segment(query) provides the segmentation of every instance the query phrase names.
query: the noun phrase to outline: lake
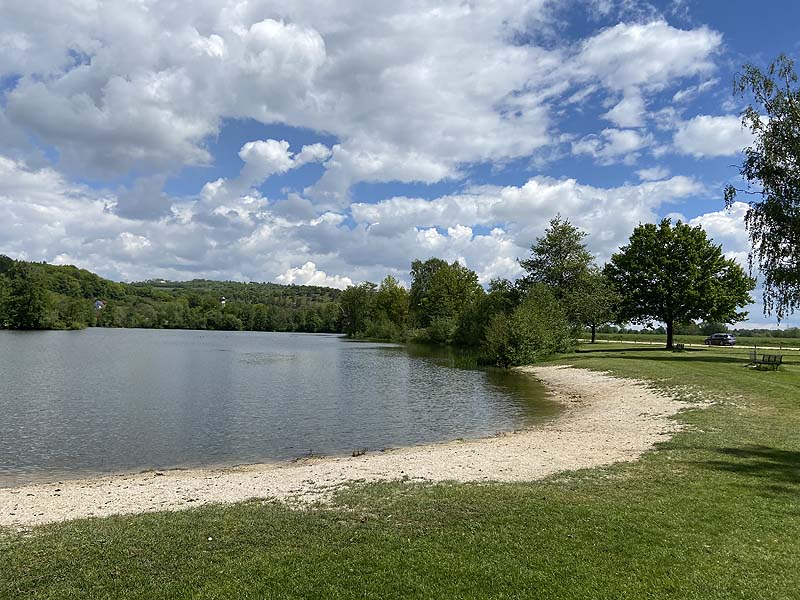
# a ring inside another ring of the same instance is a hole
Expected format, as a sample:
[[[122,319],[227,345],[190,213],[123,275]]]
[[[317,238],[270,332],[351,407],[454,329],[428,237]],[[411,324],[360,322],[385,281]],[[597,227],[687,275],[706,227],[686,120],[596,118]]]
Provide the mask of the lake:
[[[339,336],[279,333],[116,329],[92,329],[74,332],[0,332],[0,487],[96,474],[182,467],[217,466],[259,462],[284,461],[312,454],[333,455],[463,438],[474,438],[529,426],[553,418],[560,409],[535,379],[522,374],[498,370],[472,370],[452,367],[452,356],[445,351],[389,344],[353,342]]]

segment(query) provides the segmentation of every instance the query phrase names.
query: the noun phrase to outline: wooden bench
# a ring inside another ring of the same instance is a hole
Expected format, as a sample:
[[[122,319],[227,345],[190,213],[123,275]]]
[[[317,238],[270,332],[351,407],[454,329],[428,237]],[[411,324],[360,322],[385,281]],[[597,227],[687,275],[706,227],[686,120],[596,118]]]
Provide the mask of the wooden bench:
[[[685,344],[681,343],[674,344],[673,351],[674,352],[684,352],[685,350]]]
[[[761,354],[760,357],[754,349],[750,353],[750,363],[758,367],[759,369],[764,366],[774,370],[778,369],[782,363],[783,355],[777,354]]]
[[[757,363],[759,366],[767,366],[772,369],[777,370],[782,363],[783,355],[773,354],[765,354],[761,356],[761,360]]]

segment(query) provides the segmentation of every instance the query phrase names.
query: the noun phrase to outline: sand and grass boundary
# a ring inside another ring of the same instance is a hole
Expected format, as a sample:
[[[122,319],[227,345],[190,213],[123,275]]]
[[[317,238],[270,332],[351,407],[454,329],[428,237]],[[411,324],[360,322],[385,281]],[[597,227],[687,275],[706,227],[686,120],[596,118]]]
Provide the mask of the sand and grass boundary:
[[[181,510],[209,503],[234,503],[258,497],[302,504],[328,501],[337,488],[352,482],[409,481],[505,482],[537,480],[562,471],[599,467],[636,459],[659,442],[666,441],[683,427],[679,420],[671,418],[689,405],[641,381],[616,378],[600,372],[563,366],[533,366],[520,369],[540,379],[565,409],[558,418],[539,427],[483,439],[456,441],[365,454],[357,457],[308,458],[289,464],[240,466],[235,468],[176,470],[113,476],[0,489],[0,527],[16,529],[66,520],[119,514]]]

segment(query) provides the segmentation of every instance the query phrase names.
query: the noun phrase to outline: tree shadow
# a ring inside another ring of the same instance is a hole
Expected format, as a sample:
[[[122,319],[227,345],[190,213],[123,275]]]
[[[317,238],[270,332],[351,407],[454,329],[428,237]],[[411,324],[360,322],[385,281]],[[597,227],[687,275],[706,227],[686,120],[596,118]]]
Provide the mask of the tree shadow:
[[[635,348],[616,350],[604,350],[594,349],[586,350],[580,349],[575,352],[579,355],[601,352],[609,358],[628,360],[645,360],[676,362],[684,362],[688,361],[729,364],[736,364],[746,367],[749,361],[748,354],[736,354],[728,356],[723,356],[705,353],[701,350],[686,350],[682,352],[670,352],[662,348],[649,348],[645,349]]]
[[[588,348],[580,348],[575,351],[578,353],[592,353],[601,352],[605,353],[620,352],[662,352],[667,350],[664,346],[652,346],[650,347],[630,347],[611,349],[607,347]]]
[[[748,366],[749,360],[746,355],[735,356],[727,356],[709,355],[701,356],[697,355],[693,356],[687,356],[686,353],[675,353],[671,355],[647,357],[650,359],[648,360],[674,362],[684,362],[688,361],[697,362],[728,364],[735,364],[744,368]],[[627,359],[636,359],[639,357],[629,356],[621,356],[618,358]]]
[[[708,468],[757,479],[759,488],[776,493],[786,493],[797,494],[798,490],[796,486],[800,485],[800,452],[780,449],[759,445],[750,445],[739,448],[726,447],[717,449],[721,459],[705,461],[701,464]]]
[[[749,356],[749,351],[743,349],[738,351],[730,351],[729,355],[710,354],[706,349],[698,348],[687,348],[681,352],[671,352],[662,347],[637,348],[636,346],[616,349],[600,348],[580,348],[576,350],[576,355],[586,354],[601,353],[610,358],[620,359],[639,360],[643,358],[642,354],[652,353],[645,357],[649,360],[660,361],[691,361],[726,364],[737,364],[745,368],[750,367]],[[783,365],[793,365],[800,364],[800,356],[783,354]],[[770,372],[770,369],[762,369],[763,372]]]

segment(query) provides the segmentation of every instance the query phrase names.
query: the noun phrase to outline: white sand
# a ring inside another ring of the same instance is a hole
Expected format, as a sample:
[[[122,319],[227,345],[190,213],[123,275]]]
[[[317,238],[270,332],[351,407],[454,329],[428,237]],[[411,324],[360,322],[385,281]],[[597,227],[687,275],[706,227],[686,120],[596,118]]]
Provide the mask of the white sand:
[[[568,367],[544,366],[521,369],[540,379],[551,391],[555,399],[565,404],[565,411],[555,420],[538,428],[476,440],[458,441],[399,449],[353,457],[312,458],[289,464],[248,466],[219,469],[176,470],[96,478],[0,489],[0,527],[18,528],[85,517],[184,509],[210,503],[232,503],[254,498],[267,498],[295,502],[326,501],[337,486],[355,481],[369,482],[406,479],[414,481],[526,481],[540,479],[558,472],[634,460],[658,442],[664,441],[681,428],[680,422],[669,418],[687,405],[636,381],[619,379],[601,373]]]

